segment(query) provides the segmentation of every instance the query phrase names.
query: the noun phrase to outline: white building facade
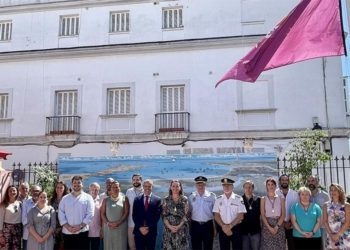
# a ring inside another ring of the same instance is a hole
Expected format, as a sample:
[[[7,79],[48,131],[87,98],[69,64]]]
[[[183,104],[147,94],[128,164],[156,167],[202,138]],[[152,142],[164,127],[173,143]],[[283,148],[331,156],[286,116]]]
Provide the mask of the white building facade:
[[[335,155],[349,155],[347,85],[343,79],[340,57],[316,59],[264,72],[255,84],[229,80],[215,89],[215,84],[228,69],[242,57],[296,5],[299,1],[257,0],[153,0],[71,0],[0,0],[0,149],[14,153],[10,159],[17,162],[54,161],[61,155],[80,157],[89,156],[136,155],[230,153],[248,151],[281,153],[298,130],[311,129],[316,122],[329,132],[330,142],[326,147]]]

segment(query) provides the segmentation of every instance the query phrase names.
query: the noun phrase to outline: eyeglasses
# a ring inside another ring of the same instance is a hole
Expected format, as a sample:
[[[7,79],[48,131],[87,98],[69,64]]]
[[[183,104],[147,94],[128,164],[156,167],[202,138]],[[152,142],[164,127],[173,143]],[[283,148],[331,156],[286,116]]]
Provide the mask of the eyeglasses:
[[[16,214],[18,211],[18,206],[16,205],[14,205],[14,210]]]

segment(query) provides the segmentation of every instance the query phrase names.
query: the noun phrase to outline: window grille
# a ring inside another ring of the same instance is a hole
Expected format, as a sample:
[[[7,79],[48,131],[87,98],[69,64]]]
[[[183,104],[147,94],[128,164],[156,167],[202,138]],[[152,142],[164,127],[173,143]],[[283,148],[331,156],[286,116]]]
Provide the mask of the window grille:
[[[0,21],[0,41],[9,41],[11,40],[12,30],[12,21]]]
[[[111,33],[122,32],[128,32],[130,23],[129,20],[129,12],[127,11],[123,11],[125,12],[111,12],[110,17],[110,31]]]
[[[8,105],[9,95],[7,93],[3,93],[1,94],[0,95],[0,118],[8,118]]]
[[[107,114],[110,115],[130,114],[130,88],[115,88],[113,89],[108,89],[107,92],[108,97],[107,98]]]
[[[163,9],[163,29],[167,29],[182,28],[183,26],[183,14],[182,7],[178,8],[169,8]]]
[[[74,36],[79,34],[79,24],[80,22],[78,14],[73,16],[61,16],[60,19],[60,30],[59,35],[62,36]]]

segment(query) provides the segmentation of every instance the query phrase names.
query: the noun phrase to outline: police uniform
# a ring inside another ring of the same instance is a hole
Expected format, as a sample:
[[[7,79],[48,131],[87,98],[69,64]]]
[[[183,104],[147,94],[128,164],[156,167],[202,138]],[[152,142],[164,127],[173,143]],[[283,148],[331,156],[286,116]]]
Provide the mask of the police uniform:
[[[214,193],[205,190],[202,196],[197,192],[199,191],[192,192],[189,198],[189,202],[191,214],[191,221],[192,219],[191,228],[191,234],[192,248],[197,250],[202,249],[212,249],[214,232],[213,212],[212,212],[216,197]],[[195,178],[195,183],[207,183],[207,177],[199,176]]]
[[[218,196],[215,202],[213,210],[214,213],[218,213],[222,221],[226,226],[232,223],[240,213],[246,213],[246,210],[243,199],[242,197],[232,192],[230,197],[228,199],[225,194]],[[240,228],[240,224],[237,224],[231,229],[232,235],[228,236],[224,233],[220,225],[218,226],[220,246],[220,249],[231,249],[230,244],[232,241],[232,249],[241,249],[242,243]],[[234,181],[227,178],[221,179],[222,185],[233,185]]]

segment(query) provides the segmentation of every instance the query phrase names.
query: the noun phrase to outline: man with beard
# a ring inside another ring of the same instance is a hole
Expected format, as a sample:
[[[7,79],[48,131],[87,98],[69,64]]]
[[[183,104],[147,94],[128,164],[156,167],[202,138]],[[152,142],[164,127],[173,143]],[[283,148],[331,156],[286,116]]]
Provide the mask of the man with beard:
[[[310,175],[307,180],[307,184],[310,190],[312,195],[311,194],[310,202],[313,202],[317,204],[322,208],[325,203],[330,200],[330,198],[327,192],[324,191],[319,188],[319,177],[315,175]],[[323,224],[321,227],[322,241],[322,245],[324,250],[326,245],[326,243],[325,245],[326,235],[326,229],[325,231]]]
[[[107,178],[105,181],[105,183],[106,191],[104,192],[100,195],[101,203],[103,199],[107,198],[110,194],[111,189],[111,185],[114,181],[114,179],[112,178]]]
[[[28,218],[28,214],[31,209],[35,206],[37,201],[38,201],[39,195],[39,194],[41,191],[42,190],[40,186],[36,185],[33,185],[31,188],[31,193],[32,197],[24,201],[23,200],[22,213],[23,235],[23,242],[22,240],[23,246],[23,250],[26,250],[27,248],[27,242],[29,234]]]
[[[294,248],[293,239],[293,230],[292,225],[290,219],[290,209],[294,204],[298,202],[299,198],[298,194],[295,190],[289,189],[289,176],[285,174],[282,174],[279,178],[279,188],[276,192],[279,197],[284,197],[285,199],[285,212],[286,212],[284,225],[285,229],[285,233],[289,250],[292,250],[296,248]]]
[[[129,249],[131,250],[135,250],[136,248],[133,231],[135,226],[132,216],[133,206],[134,200],[137,196],[143,192],[142,183],[142,176],[139,174],[133,174],[132,179],[132,183],[133,187],[129,188],[126,193],[126,195],[129,201],[129,208],[128,227],[128,241]]]
[[[319,188],[319,180],[318,176],[314,175],[310,175],[307,180],[307,184],[312,193],[311,198],[311,202],[315,202],[317,204],[322,208],[325,202],[329,201],[330,199],[330,198],[327,192],[324,191]]]
[[[86,193],[81,189],[83,188],[82,177],[80,176],[74,176],[71,183],[72,185],[72,192],[69,194],[63,197],[59,205],[59,210],[58,214],[60,225],[63,227],[62,232],[65,250],[72,249],[89,249],[88,231],[89,229],[88,225],[91,221],[94,215],[94,202],[92,196]]]

